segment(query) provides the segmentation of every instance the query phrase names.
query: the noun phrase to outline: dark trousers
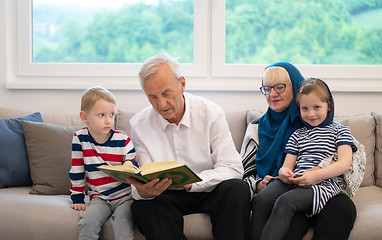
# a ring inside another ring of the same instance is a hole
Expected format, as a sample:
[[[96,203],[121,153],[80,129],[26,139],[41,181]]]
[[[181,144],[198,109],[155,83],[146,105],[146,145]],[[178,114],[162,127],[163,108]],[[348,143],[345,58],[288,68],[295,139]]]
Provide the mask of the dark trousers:
[[[339,195],[335,196],[328,201],[323,209],[316,215],[311,218],[307,218],[304,213],[297,213],[293,219],[291,225],[285,238],[285,240],[296,240],[301,239],[310,227],[314,227],[314,234],[312,240],[344,240],[348,239],[357,215],[355,206],[351,199],[347,195],[340,193]]]
[[[284,184],[280,179],[275,179],[268,184],[267,187],[254,197],[252,207],[253,214],[251,220],[251,227],[250,238],[251,240],[266,239],[274,240],[279,239],[283,239],[296,212],[310,212],[312,208],[313,198],[313,192],[312,188],[305,188],[297,187],[293,184]]]
[[[239,179],[230,179],[219,184],[210,192],[188,192],[184,190],[168,190],[151,200],[142,200],[134,201],[131,208],[135,223],[141,232],[145,235],[146,239],[180,240],[186,238],[183,232],[183,216],[188,214],[197,213],[206,213],[210,215],[214,239],[230,239],[234,240],[247,238],[250,215],[249,191],[248,184]]]

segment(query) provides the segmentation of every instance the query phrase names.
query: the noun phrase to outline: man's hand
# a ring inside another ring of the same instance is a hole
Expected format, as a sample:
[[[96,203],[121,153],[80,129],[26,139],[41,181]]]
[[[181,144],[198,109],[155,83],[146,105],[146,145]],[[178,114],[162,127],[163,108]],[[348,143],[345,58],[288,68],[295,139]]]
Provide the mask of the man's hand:
[[[187,184],[182,187],[187,191],[190,191],[192,187],[192,184]]]
[[[71,207],[72,208],[79,211],[81,210],[84,211],[86,210],[87,206],[86,204],[72,204]]]
[[[151,198],[159,195],[167,189],[172,183],[171,179],[165,178],[161,180],[157,178],[152,180],[151,181],[147,183],[143,183],[135,179],[131,178],[127,180],[130,184],[134,185],[137,190],[139,195],[144,198]]]

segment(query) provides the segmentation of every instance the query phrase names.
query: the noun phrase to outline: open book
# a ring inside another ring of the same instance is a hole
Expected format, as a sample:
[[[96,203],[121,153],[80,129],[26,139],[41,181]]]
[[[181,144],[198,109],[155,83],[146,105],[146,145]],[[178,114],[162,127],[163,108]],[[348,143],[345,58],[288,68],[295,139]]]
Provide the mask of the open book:
[[[131,165],[119,165],[115,166],[103,165],[97,168],[115,179],[120,182],[127,183],[127,178],[134,178],[143,182],[148,182],[156,178],[162,179],[164,178],[168,178],[172,180],[171,188],[177,188],[187,184],[197,182],[202,180],[190,169],[185,165],[177,161],[170,161],[166,162],[154,162],[146,164],[139,168],[135,166]]]

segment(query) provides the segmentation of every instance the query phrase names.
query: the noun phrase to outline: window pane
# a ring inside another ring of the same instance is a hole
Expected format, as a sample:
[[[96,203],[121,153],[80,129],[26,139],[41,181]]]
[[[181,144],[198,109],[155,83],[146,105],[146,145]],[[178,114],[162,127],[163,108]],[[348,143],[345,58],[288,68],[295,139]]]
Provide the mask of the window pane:
[[[106,1],[84,0],[33,0],[33,47],[33,62],[78,63],[141,63],[147,58],[158,53],[165,52],[181,58],[182,63],[193,63],[194,43],[194,2],[189,0],[110,0]]]
[[[226,0],[226,23],[225,62],[237,64],[243,63],[264,64],[279,61],[288,61],[298,64],[328,64],[347,65],[382,64],[382,9],[382,0],[303,0],[299,1],[291,0]]]

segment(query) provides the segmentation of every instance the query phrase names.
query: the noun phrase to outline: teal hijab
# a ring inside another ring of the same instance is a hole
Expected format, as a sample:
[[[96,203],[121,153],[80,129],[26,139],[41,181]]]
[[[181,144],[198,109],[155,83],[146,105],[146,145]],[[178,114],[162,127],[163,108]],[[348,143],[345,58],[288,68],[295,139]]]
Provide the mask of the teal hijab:
[[[304,125],[299,116],[295,98],[297,89],[304,79],[299,70],[292,64],[285,62],[278,62],[267,67],[267,68],[277,66],[284,68],[288,73],[292,84],[293,92],[293,98],[289,107],[282,112],[276,112],[269,107],[268,108],[266,113],[260,118],[258,130],[259,142],[259,147],[256,156],[256,166],[259,177],[263,178],[267,175],[278,176],[278,172],[283,164],[285,157],[284,148],[288,139],[293,132],[295,130],[304,126]]]

